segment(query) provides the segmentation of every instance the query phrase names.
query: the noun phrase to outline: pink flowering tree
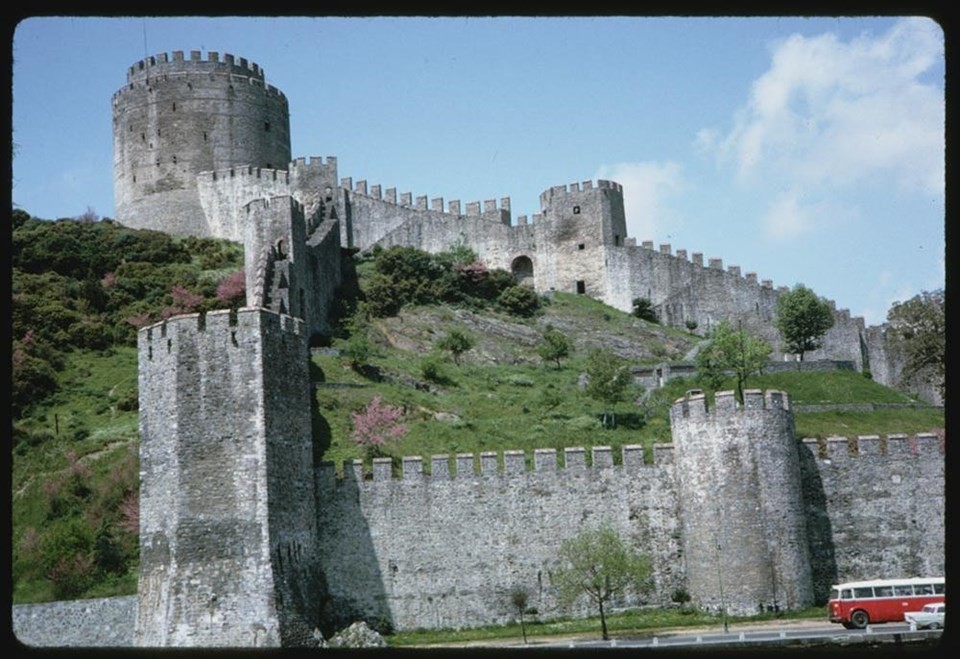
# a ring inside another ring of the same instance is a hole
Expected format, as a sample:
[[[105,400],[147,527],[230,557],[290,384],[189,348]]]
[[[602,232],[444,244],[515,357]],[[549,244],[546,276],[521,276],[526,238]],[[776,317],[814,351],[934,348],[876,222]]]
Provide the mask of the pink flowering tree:
[[[353,436],[354,440],[364,451],[366,457],[370,459],[384,455],[385,446],[390,442],[398,440],[404,436],[408,430],[406,424],[400,422],[404,412],[401,408],[383,403],[382,396],[378,395],[360,412],[355,412],[351,414],[354,426]]]
[[[179,285],[174,285],[171,290],[172,305],[162,310],[160,315],[162,319],[167,319],[174,316],[190,313],[197,311],[204,301],[203,296],[193,293],[184,287]]]
[[[244,305],[246,301],[246,285],[245,270],[241,269],[224,278],[218,285],[216,293],[219,302],[226,305],[230,308],[238,308]]]

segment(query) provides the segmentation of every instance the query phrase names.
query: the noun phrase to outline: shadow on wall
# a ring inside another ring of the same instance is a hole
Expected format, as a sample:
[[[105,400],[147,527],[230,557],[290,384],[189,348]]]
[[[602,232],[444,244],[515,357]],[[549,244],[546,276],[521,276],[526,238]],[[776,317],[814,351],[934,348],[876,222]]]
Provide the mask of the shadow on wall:
[[[318,513],[318,568],[310,587],[317,604],[318,626],[325,639],[355,622],[362,620],[382,634],[392,633],[394,625],[387,601],[387,594],[368,525],[361,511],[358,475],[347,465],[344,479],[331,478],[320,468],[322,457],[333,442],[330,425],[320,412],[317,398],[314,394],[311,398],[311,412],[313,451],[313,463],[316,491],[316,506]],[[325,524],[324,521],[330,513],[332,497],[338,502],[335,514],[351,522],[347,524]],[[311,370],[311,381],[315,383],[324,381],[322,370],[317,367]],[[337,563],[330,563],[330,551],[343,552]],[[336,488],[335,497],[324,496],[332,488]]]
[[[317,470],[318,546],[318,557],[323,588],[319,604],[319,627],[325,638],[357,621],[363,621],[383,635],[393,633],[394,625],[382,574],[369,527],[361,511],[358,473],[347,465],[342,479],[334,478],[332,473],[325,474],[323,469]],[[331,513],[350,521],[345,524],[323,522]],[[330,502],[325,499],[325,491],[338,501],[334,511],[329,510]]]
[[[817,605],[825,605],[828,599],[831,586],[837,582],[838,571],[833,540],[833,530],[827,508],[827,500],[817,462],[817,455],[803,444],[798,442],[800,468],[811,565],[811,572],[814,600]]]

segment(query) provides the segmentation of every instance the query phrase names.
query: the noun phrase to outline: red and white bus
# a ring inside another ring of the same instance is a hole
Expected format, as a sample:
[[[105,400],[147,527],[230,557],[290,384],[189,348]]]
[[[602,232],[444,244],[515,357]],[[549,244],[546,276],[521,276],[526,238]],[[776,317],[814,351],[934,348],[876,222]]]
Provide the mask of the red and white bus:
[[[869,624],[889,622],[903,622],[905,612],[919,611],[926,603],[945,602],[945,579],[941,577],[890,579],[849,582],[832,586],[831,592],[827,607],[830,622],[841,623],[844,627],[862,629]]]

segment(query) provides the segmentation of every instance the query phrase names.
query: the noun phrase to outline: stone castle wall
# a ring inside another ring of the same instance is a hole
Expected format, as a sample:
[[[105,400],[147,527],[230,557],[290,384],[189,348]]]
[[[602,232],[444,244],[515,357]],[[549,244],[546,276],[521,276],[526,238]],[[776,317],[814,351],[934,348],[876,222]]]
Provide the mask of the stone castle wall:
[[[51,647],[129,647],[134,645],[134,626],[137,604],[137,595],[132,596],[89,599],[18,605],[12,606],[11,619],[13,636],[22,644],[36,648]]]
[[[803,501],[805,506],[815,593],[819,600],[825,599],[831,585],[841,581],[908,576],[939,576],[945,573],[945,463],[943,442],[934,435],[918,434],[915,438],[903,435],[861,436],[854,441],[839,437],[822,440],[804,439],[800,452],[803,481]]]
[[[326,609],[335,626],[360,617],[401,630],[503,624],[516,618],[508,594],[513,586],[525,587],[542,620],[565,615],[591,615],[594,609],[585,601],[571,612],[559,609],[551,579],[561,541],[604,522],[613,526],[636,548],[651,556],[657,567],[649,593],[612,602],[612,608],[645,604],[668,604],[672,590],[684,584],[676,498],[669,447],[658,447],[653,464],[644,464],[642,447],[625,447],[621,464],[614,465],[610,448],[594,447],[589,466],[583,449],[566,449],[561,457],[553,450],[539,450],[526,457],[522,451],[432,457],[428,475],[420,458],[404,458],[402,474],[392,478],[390,460],[375,460],[371,479],[362,477],[359,464],[345,464],[343,478],[336,478],[333,464],[324,464],[317,474],[320,557],[331,603]]]
[[[652,590],[642,598],[620,599],[614,607],[642,604],[669,605],[673,587],[690,588],[688,565],[691,559],[683,544],[689,526],[681,511],[675,445],[656,446],[652,462],[642,463],[640,448],[626,447],[616,466],[608,449],[593,448],[589,466],[583,449],[534,451],[532,463],[522,452],[431,457],[429,474],[421,458],[404,458],[402,474],[392,475],[389,461],[377,460],[369,477],[357,463],[345,464],[341,478],[327,462],[316,469],[318,574],[311,575],[313,589],[304,591],[318,602],[320,621],[334,626],[359,619],[400,629],[489,624],[513,620],[507,594],[512,585],[526,585],[542,619],[565,615],[593,615],[585,604],[571,611],[557,609],[549,575],[561,540],[600,521],[608,522],[653,558]],[[814,600],[824,602],[831,585],[843,580],[943,574],[945,569],[944,460],[942,443],[933,435],[821,439],[797,443],[803,511]],[[109,598],[105,627],[63,626],[51,635],[50,626],[85,613],[92,619],[100,610],[86,601],[14,606],[15,632],[21,641],[38,645],[124,646],[133,636],[134,598]],[[743,562],[754,558],[737,543],[744,530],[725,527],[726,544],[722,556],[726,602],[734,604]],[[690,495],[703,504],[718,500],[711,483]],[[303,498],[286,501],[292,511],[300,508]],[[717,562],[704,574],[717,576]],[[743,502],[726,500],[730,510]],[[123,632],[124,619],[132,631]]]

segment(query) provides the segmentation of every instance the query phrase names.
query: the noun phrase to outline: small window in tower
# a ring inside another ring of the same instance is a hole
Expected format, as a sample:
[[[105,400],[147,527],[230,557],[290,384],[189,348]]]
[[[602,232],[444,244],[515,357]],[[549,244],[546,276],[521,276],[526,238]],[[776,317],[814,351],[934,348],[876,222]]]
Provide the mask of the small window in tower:
[[[160,167],[160,158],[157,158],[156,161],[156,166]]]
[[[583,280],[578,280],[576,283],[577,294],[585,294],[585,281]]]
[[[270,130],[270,122],[265,122],[264,124],[264,128],[265,132],[269,132]]]
[[[172,157],[172,162],[173,164],[177,164],[177,157],[178,156],[174,155]]]
[[[141,139],[142,141],[146,141],[145,138],[145,133],[142,132],[141,135]]]
[[[332,196],[329,196],[329,195],[325,197],[325,201],[329,203],[330,202],[332,202]]]
[[[192,83],[188,82],[187,84],[187,88],[191,90],[192,90]]]
[[[614,242],[615,246],[620,246],[621,242],[621,240],[619,234],[615,234],[614,238]]]
[[[157,137],[160,137],[161,135],[161,129],[158,128],[157,131]]]
[[[573,214],[580,214],[580,207],[581,206],[577,205],[573,207]]]
[[[585,249],[585,245],[584,243],[580,243],[579,245],[578,243],[578,250],[583,250]]]
[[[172,111],[176,112],[176,104],[174,101],[172,104]]]
[[[203,132],[203,138],[204,142],[206,142],[208,138],[207,132]]]
[[[134,173],[133,178],[133,183],[136,183],[136,176]]]

